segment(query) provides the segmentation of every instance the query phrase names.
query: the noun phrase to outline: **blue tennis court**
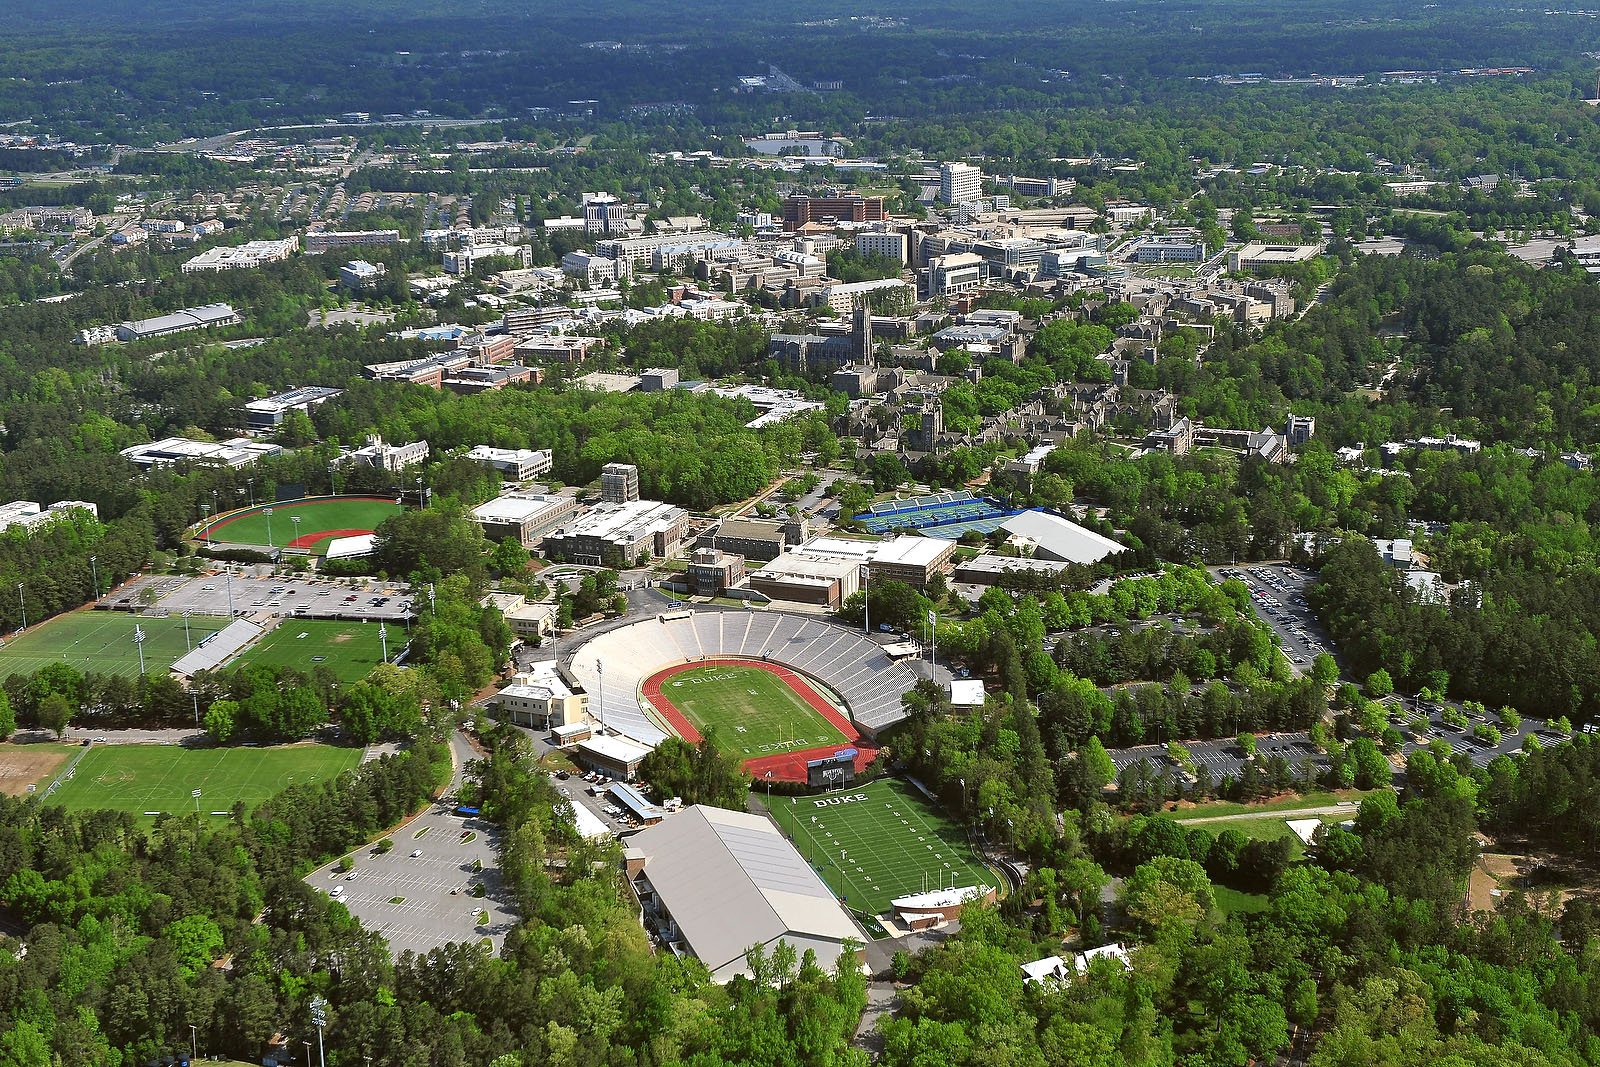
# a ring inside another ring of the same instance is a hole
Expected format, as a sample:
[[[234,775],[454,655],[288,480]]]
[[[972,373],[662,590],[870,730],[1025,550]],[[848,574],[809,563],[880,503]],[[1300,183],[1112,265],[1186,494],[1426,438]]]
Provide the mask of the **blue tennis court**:
[[[987,533],[998,527],[1004,520],[1016,512],[1005,509],[993,500],[963,490],[881,502],[872,506],[868,512],[855,516],[869,531],[880,534],[900,529],[914,529],[925,535],[954,540],[969,531]]]

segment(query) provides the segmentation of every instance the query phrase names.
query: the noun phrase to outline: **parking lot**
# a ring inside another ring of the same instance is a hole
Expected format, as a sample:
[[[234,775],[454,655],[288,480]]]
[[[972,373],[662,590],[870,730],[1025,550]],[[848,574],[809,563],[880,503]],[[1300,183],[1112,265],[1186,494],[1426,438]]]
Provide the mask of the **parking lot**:
[[[1275,633],[1292,669],[1299,675],[1308,671],[1315,656],[1324,652],[1335,654],[1331,640],[1315,619],[1305,601],[1305,593],[1316,580],[1312,573],[1283,564],[1269,564],[1249,567],[1211,569],[1220,582],[1234,577],[1244,582],[1250,591],[1258,615]]]
[[[186,610],[198,614],[228,617],[230,600],[235,614],[246,616],[264,614],[313,618],[400,621],[413,615],[411,601],[402,585],[374,581],[363,589],[330,580],[263,576],[233,576],[216,575],[199,577],[170,586],[154,605],[138,605],[146,610],[165,611],[176,614]]]
[[[1224,776],[1238,777],[1244,764],[1244,752],[1234,739],[1182,741],[1193,763],[1207,768],[1214,782],[1220,782]],[[1257,735],[1257,762],[1273,757],[1283,757],[1297,774],[1303,761],[1309,757],[1321,771],[1328,766],[1327,755],[1316,750],[1304,731],[1268,735]],[[1156,769],[1174,769],[1178,766],[1166,753],[1165,744],[1111,750],[1109,753],[1118,772],[1144,759]]]
[[[494,848],[495,827],[483,819],[458,817],[440,804],[393,835],[394,849],[382,855],[373,846],[354,853],[355,867],[349,874],[339,873],[337,864],[314,871],[306,880],[316,888],[337,897],[364,926],[382,933],[396,955],[405,950],[421,953],[446,944],[488,938],[497,950],[516,919],[505,896]],[[473,896],[475,885],[484,886],[482,897]],[[478,923],[479,913],[487,913],[487,923]]]

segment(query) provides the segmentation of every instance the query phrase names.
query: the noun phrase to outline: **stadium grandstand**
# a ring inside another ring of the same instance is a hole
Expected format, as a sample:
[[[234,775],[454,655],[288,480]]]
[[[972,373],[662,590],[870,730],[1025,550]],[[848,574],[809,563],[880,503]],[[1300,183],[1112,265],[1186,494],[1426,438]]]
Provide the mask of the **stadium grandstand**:
[[[908,666],[891,660],[882,647],[855,631],[816,619],[779,613],[716,609],[672,612],[607,631],[578,648],[565,666],[590,695],[590,714],[615,730],[644,744],[656,745],[668,734],[640,707],[639,692],[644,681],[664,668],[705,658],[740,657],[783,665],[818,681],[842,699],[854,723],[869,737],[905,718],[900,698],[917,680]]]
[[[871,506],[869,511],[853,516],[871,532],[881,534],[900,529],[914,529],[926,535],[955,540],[968,530],[987,534],[1016,512],[1006,510],[993,500],[962,490],[878,502]]]

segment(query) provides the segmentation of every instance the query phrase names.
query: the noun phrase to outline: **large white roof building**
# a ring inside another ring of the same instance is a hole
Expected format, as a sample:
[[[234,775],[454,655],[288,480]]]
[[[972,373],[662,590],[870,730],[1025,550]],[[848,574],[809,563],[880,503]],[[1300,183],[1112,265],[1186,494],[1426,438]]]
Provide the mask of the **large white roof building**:
[[[719,983],[749,972],[744,953],[757,944],[770,953],[779,941],[786,941],[800,954],[812,949],[821,968],[830,970],[849,942],[857,952],[863,937],[837,898],[778,828],[763,816],[695,805],[629,838],[625,855],[628,873],[646,910],[668,943],[699,958]]]

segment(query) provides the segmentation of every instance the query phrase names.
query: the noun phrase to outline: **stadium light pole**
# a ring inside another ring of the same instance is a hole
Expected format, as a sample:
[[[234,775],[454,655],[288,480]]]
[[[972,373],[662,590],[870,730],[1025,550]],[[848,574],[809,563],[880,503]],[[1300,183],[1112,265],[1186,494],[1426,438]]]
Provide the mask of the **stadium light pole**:
[[[99,595],[98,586],[97,561],[97,556],[92,555],[88,558],[91,564],[94,589],[94,599],[98,600]]]
[[[198,694],[197,690],[191,690],[191,694],[193,706],[194,719],[196,727],[199,728],[198,707]]]
[[[203,503],[199,506],[202,514],[202,522],[205,524],[203,534],[206,543],[208,547],[214,547],[213,532],[211,525],[205,521],[211,517],[211,511]]]
[[[137,623],[131,637],[138,650],[140,662],[140,673],[142,677],[146,673],[144,656],[142,647],[146,637],[145,633]]]
[[[227,595],[229,613],[230,621],[234,615],[233,600],[231,590],[231,569],[225,569],[225,584]]]
[[[24,582],[19,581],[17,586],[22,622],[22,629],[26,631],[26,609],[24,593]]]
[[[271,527],[271,516],[274,508],[268,507],[263,510],[266,517],[268,541],[269,548],[274,548]]]
[[[927,613],[931,646],[930,661],[930,669],[929,673],[930,681],[936,681],[937,652],[936,637],[936,611],[931,609]]]
[[[388,663],[386,635],[386,625],[381,621],[378,630],[382,647],[383,662]]]
[[[603,664],[597,659],[596,667],[597,679],[597,702],[601,735],[604,736],[605,732],[603,690]]]
[[[255,500],[253,492],[253,477],[247,479],[247,490],[249,497],[250,505],[253,509],[255,505]]]
[[[301,521],[301,516],[295,515],[291,518],[293,537],[289,545],[295,545],[298,541],[298,531]]]
[[[192,651],[192,646],[189,620],[190,614],[190,610],[185,610],[180,613],[184,621],[186,641],[186,650]]]
[[[318,1045],[321,1067],[326,1067],[325,1049],[323,1042],[323,1031],[327,1021],[326,1010],[328,1002],[319,995],[313,998],[310,1004],[312,1021],[317,1028],[318,1034]]]

